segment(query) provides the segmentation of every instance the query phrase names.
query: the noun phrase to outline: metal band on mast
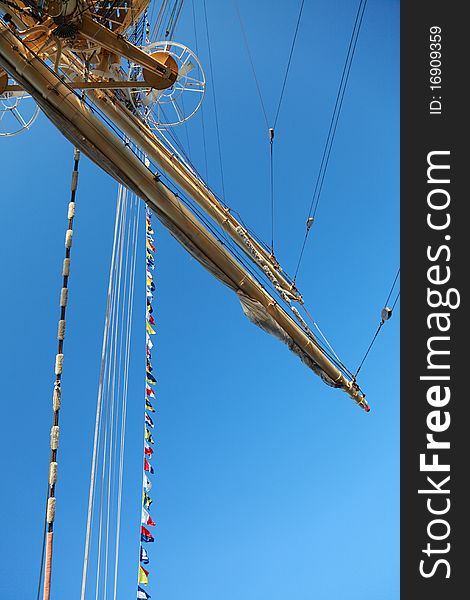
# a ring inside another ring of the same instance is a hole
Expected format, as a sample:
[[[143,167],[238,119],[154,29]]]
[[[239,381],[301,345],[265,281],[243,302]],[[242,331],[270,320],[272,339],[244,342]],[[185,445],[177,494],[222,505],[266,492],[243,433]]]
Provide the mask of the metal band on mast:
[[[74,168],[72,173],[71,190],[71,197],[68,209],[68,226],[65,238],[65,256],[63,264],[63,282],[60,297],[60,318],[58,324],[58,348],[55,363],[55,377],[53,396],[53,423],[51,428],[49,478],[49,487],[46,517],[47,529],[45,566],[43,596],[44,600],[50,600],[50,593],[52,566],[53,540],[53,528],[55,517],[56,504],[55,489],[57,478],[57,455],[59,439],[59,415],[61,400],[61,380],[64,356],[63,350],[66,322],[66,310],[68,298],[68,282],[70,271],[70,257],[73,231],[72,229],[75,211],[75,200],[78,178],[78,168],[80,156],[80,150],[74,149]]]

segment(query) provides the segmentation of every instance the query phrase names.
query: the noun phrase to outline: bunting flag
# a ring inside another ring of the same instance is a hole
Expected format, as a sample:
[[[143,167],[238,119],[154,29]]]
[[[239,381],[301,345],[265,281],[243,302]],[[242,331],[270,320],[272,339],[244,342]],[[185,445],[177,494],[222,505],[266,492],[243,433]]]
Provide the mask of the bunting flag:
[[[149,372],[147,371],[146,377],[147,381],[147,383],[152,384],[150,385],[154,385],[156,384],[156,380],[154,376]]]
[[[147,600],[151,598],[151,597],[144,589],[139,586],[138,585],[137,598],[139,600]]]
[[[150,543],[154,542],[154,539],[150,531],[143,526],[141,526],[141,541],[145,542]]]
[[[143,506],[144,506],[148,509],[150,509],[150,507],[153,501],[151,497],[144,491],[143,494]]]
[[[152,335],[156,333],[152,328],[148,321],[146,323],[146,329],[149,334]]]
[[[144,564],[148,564],[149,563],[149,559],[148,554],[145,548],[141,545],[140,548],[140,562]]]
[[[156,524],[153,520],[148,512],[145,508],[142,508],[142,510],[141,523],[145,525],[151,526],[155,526]]]
[[[146,456],[150,459],[153,453],[153,449],[147,444],[145,442],[144,448],[144,452],[145,456]]]
[[[147,585],[148,583],[148,576],[149,572],[144,569],[141,565],[139,565],[138,582],[139,584],[143,583],[141,584]]]
[[[153,474],[154,472],[153,468],[147,460],[148,459],[144,458],[144,471],[149,472]]]
[[[152,457],[154,440],[150,430],[154,428],[154,421],[147,412],[156,412],[150,400],[155,398],[154,386],[158,383],[153,373],[153,369],[151,351],[153,347],[151,336],[155,335],[155,319],[153,315],[153,293],[156,289],[152,272],[155,266],[154,254],[156,250],[154,242],[150,211],[147,208],[146,213],[146,322],[146,379],[144,425],[144,441],[142,507],[140,535],[141,539],[139,561],[138,584],[147,585],[149,572],[141,565],[149,563],[149,556],[143,544],[155,542],[152,534],[145,526],[157,526],[149,512],[153,501],[148,492],[152,489],[152,483],[147,474],[154,474],[154,470],[149,461]],[[151,596],[139,585],[137,585],[137,599],[147,599]]]

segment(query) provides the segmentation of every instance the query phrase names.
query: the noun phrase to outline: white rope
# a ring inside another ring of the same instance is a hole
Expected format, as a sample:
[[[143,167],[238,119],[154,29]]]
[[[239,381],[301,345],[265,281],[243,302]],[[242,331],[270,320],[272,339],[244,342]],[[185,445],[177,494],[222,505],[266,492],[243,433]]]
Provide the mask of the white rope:
[[[117,280],[117,289],[115,323],[114,337],[112,347],[113,355],[111,380],[112,384],[110,398],[110,419],[108,424],[109,430],[109,447],[104,448],[105,456],[109,456],[108,465],[107,481],[106,508],[105,541],[104,574],[103,578],[104,582],[103,599],[107,597],[108,568],[109,554],[110,519],[112,486],[115,423],[114,423],[116,404],[119,393],[119,387],[122,359],[122,348],[120,332],[120,328],[124,306],[121,300],[121,293],[123,286],[123,273],[125,283],[127,256],[124,264],[124,257],[127,251],[126,244],[127,239],[126,230],[128,226],[128,203],[127,192],[123,196],[123,218],[122,231],[120,237],[121,242],[119,260],[119,274]]]
[[[96,571],[95,594],[95,600],[99,599],[99,587],[101,571],[101,550],[103,542],[103,513],[105,510],[104,494],[106,478],[106,472],[108,452],[107,451],[108,447],[109,415],[110,410],[109,401],[109,391],[113,380],[111,374],[115,353],[115,345],[116,335],[118,330],[116,321],[117,299],[116,291],[120,289],[120,283],[122,256],[122,230],[125,219],[125,208],[124,199],[121,195],[120,202],[121,202],[120,219],[117,233],[118,241],[115,258],[113,279],[114,283],[112,294],[113,299],[111,307],[111,335],[108,342],[105,354],[105,369],[107,369],[107,379],[103,396],[105,409],[103,448],[102,452],[103,458],[101,472],[100,505],[99,519],[98,538],[97,567]]]
[[[135,275],[137,260],[137,239],[139,227],[140,200],[120,185],[118,193],[118,203],[115,223],[113,248],[108,288],[108,294],[99,383],[88,510],[81,600],[85,600],[87,592],[87,579],[91,568],[90,561],[91,548],[96,543],[93,563],[96,567],[94,596],[95,600],[105,600],[112,597],[116,600],[117,594],[124,471],[124,459],[129,378]]]
[[[93,513],[95,489],[95,478],[97,462],[97,457],[99,430],[101,419],[101,414],[103,386],[105,359],[110,322],[110,317],[111,295],[113,287],[113,281],[114,263],[116,251],[117,235],[121,207],[120,198],[118,198],[115,222],[113,246],[109,278],[107,301],[102,347],[100,373],[96,411],[92,463],[90,481],[86,533],[84,555],[82,578],[81,595],[81,600],[85,600],[88,570],[91,528]]]
[[[114,570],[114,589],[113,600],[116,600],[117,594],[117,584],[119,560],[121,517],[124,455],[125,443],[125,427],[127,411],[128,387],[128,377],[130,358],[132,316],[135,286],[135,274],[137,258],[137,241],[139,225],[140,209],[140,201],[132,194],[132,200],[137,206],[137,211],[134,218],[134,229],[132,241],[132,245],[133,251],[130,272],[131,272],[131,280],[129,288],[129,295],[127,305],[128,312],[127,317],[127,326],[125,356],[124,367],[125,365],[123,399],[123,406],[121,424],[120,454],[119,461],[118,496],[118,502],[116,520],[115,563]]]

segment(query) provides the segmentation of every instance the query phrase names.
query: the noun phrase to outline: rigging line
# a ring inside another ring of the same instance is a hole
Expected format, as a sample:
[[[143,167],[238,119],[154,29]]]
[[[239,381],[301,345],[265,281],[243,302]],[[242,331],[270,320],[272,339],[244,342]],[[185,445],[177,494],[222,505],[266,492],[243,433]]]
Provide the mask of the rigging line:
[[[119,231],[118,258],[115,267],[116,274],[114,299],[112,309],[112,331],[108,348],[107,383],[105,397],[106,407],[104,429],[102,479],[101,483],[98,552],[98,560],[96,594],[96,600],[98,600],[101,566],[103,562],[104,574],[103,580],[104,594],[106,598],[107,582],[108,540],[109,525],[110,485],[111,478],[113,421],[114,415],[116,362],[119,331],[119,318],[120,296],[122,281],[122,265],[125,237],[125,229],[127,221],[127,198],[125,194],[121,197],[122,203],[121,221]],[[104,558],[101,558],[101,545],[105,545]],[[106,517],[103,525],[103,516],[106,512]],[[106,488],[107,492],[105,497]]]
[[[388,306],[388,303],[392,294],[394,288],[400,273],[400,266],[397,271],[396,275],[390,290],[389,294],[385,303],[384,306]],[[396,299],[395,302],[396,304]]]
[[[124,455],[125,425],[127,410],[127,398],[130,351],[134,289],[134,282],[137,246],[136,241],[140,204],[137,200],[135,194],[129,194],[126,189],[124,192],[127,198],[129,218],[127,227],[124,232],[126,261],[124,270],[125,274],[122,286],[123,290],[123,301],[121,305],[121,315],[124,331],[120,336],[119,345],[119,362],[120,366],[119,373],[123,374],[118,380],[118,390],[117,395],[120,400],[121,412],[119,458],[117,492],[116,527],[114,561],[114,597],[116,599],[118,570],[122,499],[122,490]],[[116,430],[119,427],[116,422]]]
[[[188,151],[188,155],[190,163],[191,165],[191,148],[188,130],[187,120],[184,121],[185,132],[186,142]],[[185,112],[184,101],[184,97],[182,95],[181,100],[183,111],[183,115]]]
[[[352,377],[354,375],[349,371],[346,366],[341,360],[324,334],[310,313],[304,305],[302,307],[305,312],[317,330],[337,361],[337,366],[340,365],[345,372]]]
[[[220,139],[219,123],[216,96],[216,91],[214,75],[210,40],[206,4],[206,0],[203,0],[203,4],[206,35],[207,37],[209,62],[212,84],[212,92],[214,108],[214,112],[216,129],[218,149],[220,173],[221,177],[222,195],[223,200],[225,201],[225,190],[221,148]]]
[[[107,347],[107,339],[109,334],[112,291],[113,290],[114,264],[116,252],[118,224],[120,219],[121,205],[119,197],[116,212],[112,255],[109,276],[107,299],[103,337],[97,403],[95,421],[94,440],[90,481],[85,545],[82,578],[81,595],[81,600],[85,600],[85,595],[87,580],[91,531],[93,511],[95,487],[95,481],[97,462],[97,455],[102,407],[103,392],[105,372],[105,355]]]
[[[137,258],[137,243],[139,227],[140,209],[140,200],[132,193],[133,204],[137,206],[137,211],[134,217],[135,222],[132,243],[133,251],[131,269],[131,280],[129,288],[127,324],[127,331],[124,382],[123,406],[121,425],[120,463],[119,468],[118,495],[118,503],[116,520],[117,526],[115,553],[114,594],[113,598],[116,600],[119,559],[120,541],[123,476],[124,459],[125,437],[125,426],[127,413],[128,383],[130,356],[132,322],[134,299],[135,285],[135,277]]]
[[[70,188],[71,192],[67,216],[68,223],[65,238],[65,255],[62,272],[62,287],[60,297],[60,314],[57,337],[58,342],[55,363],[55,376],[52,409],[53,407],[51,434],[48,485],[48,493],[45,522],[47,523],[43,596],[44,600],[49,600],[50,596],[52,566],[53,558],[53,540],[56,503],[57,460],[59,436],[59,418],[61,398],[61,389],[64,353],[63,355],[66,323],[66,313],[68,301],[68,285],[70,273],[70,261],[73,232],[73,227],[80,155],[80,151],[75,147],[74,152],[74,163]]]
[[[301,263],[313,220],[315,218],[318,206],[320,194],[327,168],[339,118],[349,77],[351,67],[367,1],[368,0],[360,0],[351,36],[345,61],[332,115],[319,169],[312,198],[308,212],[307,227],[294,276],[294,282],[295,282]],[[315,202],[315,207],[312,216],[312,210]]]
[[[104,502],[103,500],[106,481],[105,476],[108,457],[108,429],[110,396],[111,392],[111,375],[114,356],[114,340],[116,336],[116,320],[115,315],[117,302],[116,297],[120,284],[118,279],[115,279],[112,291],[112,299],[110,315],[111,331],[106,349],[105,366],[105,381],[103,392],[104,424],[102,419],[100,423],[100,431],[104,430],[102,437],[102,443],[100,438],[98,449],[103,458],[103,463],[101,469],[102,474],[101,479],[99,507],[100,507],[98,542],[97,575],[95,592],[98,597],[100,580],[99,575],[101,567],[102,525]],[[122,250],[122,233],[123,216],[125,212],[124,199],[121,195],[120,200],[122,208],[119,225],[118,241],[114,271],[114,275],[118,277],[119,273],[119,268],[115,265],[119,263]]]
[[[277,123],[282,102],[287,81],[289,73],[291,63],[296,41],[303,10],[305,0],[301,0],[301,4],[300,7],[297,21],[293,38],[291,46],[288,60],[286,69],[279,100],[275,116],[273,128],[275,128]]]
[[[122,254],[122,230],[125,211],[124,196],[121,197],[122,208],[118,234],[117,259],[115,266],[115,275],[117,276],[113,290],[113,301],[111,309],[111,333],[110,337],[111,343],[107,345],[106,352],[106,382],[103,395],[104,417],[104,426],[102,420],[99,427],[104,429],[102,447],[103,459],[101,469],[101,478],[99,508],[98,543],[97,558],[97,565],[95,587],[95,600],[98,600],[100,589],[99,590],[102,560],[101,555],[101,549],[103,537],[103,515],[105,503],[104,496],[106,485],[106,469],[108,461],[108,426],[110,407],[110,403],[109,396],[112,383],[111,376],[114,357],[115,340],[116,332],[116,320],[115,316],[117,309],[117,303],[116,298],[120,285],[119,275],[120,271],[119,266]]]
[[[166,134],[173,142],[180,153],[182,158],[184,159],[194,172],[197,176],[197,170],[192,163],[190,158],[186,152],[183,144],[180,140],[175,132],[171,131],[171,127],[163,131],[159,131],[164,140]],[[161,111],[164,118],[168,121],[168,119],[164,110],[161,106]],[[173,153],[174,152],[175,148],[172,148]]]
[[[204,106],[204,101],[201,106],[201,121],[202,129],[203,147],[205,166],[205,180],[208,181],[208,166],[207,153],[206,138],[205,129]],[[196,54],[199,55],[199,51],[197,31],[196,18],[195,5],[194,0],[192,0],[192,8],[193,22],[194,34],[195,42]]]
[[[270,160],[270,188],[271,210],[271,255],[274,256],[274,185],[273,162],[273,149],[274,133],[274,129],[269,129],[270,141]]]
[[[189,200],[163,175],[163,177],[167,182],[166,186],[175,192],[183,204],[192,209],[194,213],[223,246],[227,248],[240,262],[247,271],[264,289],[269,289],[273,295],[279,295],[278,291],[272,286],[272,282],[265,276],[261,280],[259,276],[263,273],[254,271],[251,264],[246,259],[239,249],[237,245],[233,244],[231,239],[224,236],[225,241],[220,237],[220,233],[211,223],[207,218],[205,214],[200,211],[197,206],[193,206]],[[337,360],[319,340],[315,338],[316,344],[333,364],[345,375],[350,375],[352,378],[352,373],[348,370],[342,362]],[[280,295],[277,303],[282,307],[282,298]]]
[[[377,337],[381,330],[385,322],[385,321],[382,320],[379,325],[377,329],[361,362],[354,376],[354,380],[356,378],[363,365],[373,346]]]
[[[178,4],[178,0],[176,0],[173,9],[171,18],[173,21],[171,27],[171,29],[165,37],[170,37],[168,38],[172,39],[176,30],[180,17],[184,1],[185,0],[180,0],[179,6]]]
[[[289,55],[274,121],[273,127],[270,127],[269,121],[260,86],[249,45],[246,31],[243,22],[237,1],[232,0],[239,22],[246,51],[248,55],[260,102],[265,122],[269,132],[270,150],[269,149],[270,179],[271,220],[271,253],[274,257],[274,187],[273,164],[273,150],[274,132],[278,119],[287,81],[300,23],[305,0],[301,0],[300,7]]]
[[[367,3],[367,0],[365,0],[357,31],[356,38],[354,43],[343,89],[335,123],[327,156],[317,196],[313,217],[315,218],[325,177],[336,132],[339,120],[339,116],[343,104],[346,88],[348,81],[357,44],[359,34],[362,23],[365,7]]]
[[[42,580],[44,569],[45,550],[46,540],[46,518],[44,518],[43,536],[42,540],[41,559],[39,572],[37,594],[37,600],[40,600],[40,594],[41,590]],[[46,492],[45,515],[46,517],[47,511],[48,497],[49,489],[49,485],[47,485]]]
[[[266,108],[263,99],[261,89],[258,78],[256,72],[253,59],[248,42],[247,36],[237,1],[238,0],[232,0],[234,7],[236,11],[242,34],[246,51],[248,55],[251,68],[259,98],[261,107],[267,128],[269,129],[269,120],[267,114]]]
[[[356,378],[373,346],[378,335],[386,321],[386,318],[390,317],[382,317],[378,327],[362,360],[354,376],[354,380]],[[400,268],[399,267],[386,301],[384,307],[387,308],[388,306],[388,302],[390,298],[394,288],[400,272]],[[392,313],[400,295],[399,291],[391,309]]]
[[[158,33],[161,25],[168,0],[163,0],[161,3],[159,11],[156,18],[154,26],[152,31],[152,35],[153,39],[157,39],[158,37]]]
[[[125,403],[126,399],[125,392],[127,381],[129,354],[128,356],[129,329],[131,325],[129,321],[130,309],[129,300],[132,290],[132,258],[135,247],[133,244],[133,232],[135,225],[135,219],[136,205],[134,199],[134,195],[127,193],[128,197],[128,212],[129,214],[128,225],[124,233],[126,250],[125,252],[126,256],[123,285],[123,300],[121,304],[121,313],[122,325],[120,330],[119,351],[119,372],[117,380],[117,405],[121,413],[121,426],[116,421],[116,447],[115,451],[117,455],[117,435],[119,430],[120,436],[118,478],[116,497],[117,506],[120,507],[122,490],[122,482],[123,448],[125,428],[125,420],[123,421],[126,411]],[[117,575],[117,556],[115,550],[114,559],[114,580],[116,583]],[[120,526],[120,521],[118,520],[116,529],[115,540],[115,548],[118,544],[117,530]],[[114,473],[114,482],[113,491],[116,487],[116,473]],[[114,584],[114,593],[116,593],[116,584]],[[113,469],[116,471],[116,464]],[[120,551],[117,546],[117,553]]]
[[[341,107],[347,83],[346,73],[348,76],[352,61],[351,54],[357,42],[358,32],[359,34],[358,25],[359,17],[361,12],[361,8],[363,0],[360,0],[354,23],[353,29],[349,43],[347,54],[343,68],[341,79],[336,98],[335,104],[330,123],[326,142],[322,157],[322,159],[312,199],[309,210],[309,215],[311,215],[313,205],[320,181],[322,170],[323,170],[328,150],[332,143],[332,136],[335,125],[338,121]],[[367,0],[365,0],[363,7],[364,11]]]
[[[105,455],[109,455],[107,481],[105,540],[104,577],[104,590],[103,597],[107,599],[109,552],[109,540],[113,487],[113,477],[115,470],[114,460],[116,427],[115,416],[119,402],[122,367],[122,343],[121,324],[124,318],[124,301],[120,298],[125,296],[126,291],[128,255],[129,247],[128,230],[131,217],[128,196],[126,189],[125,200],[124,220],[121,235],[122,241],[119,268],[116,305],[115,332],[113,344],[114,353],[112,366],[109,431],[109,451]]]
[[[169,37],[173,22],[177,5],[179,0],[175,0],[172,7],[167,24],[165,33],[165,37]]]

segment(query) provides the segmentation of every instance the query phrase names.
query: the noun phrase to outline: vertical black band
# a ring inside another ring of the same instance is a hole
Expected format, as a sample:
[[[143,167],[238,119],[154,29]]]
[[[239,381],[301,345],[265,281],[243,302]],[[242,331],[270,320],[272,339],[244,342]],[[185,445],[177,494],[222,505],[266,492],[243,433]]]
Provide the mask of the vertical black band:
[[[467,579],[470,575],[466,545],[468,530],[468,501],[470,449],[470,421],[466,418],[470,397],[467,380],[470,374],[468,339],[470,329],[466,315],[470,266],[470,232],[467,206],[470,202],[467,180],[470,175],[468,143],[469,109],[466,94],[468,75],[468,26],[459,3],[430,1],[403,2],[401,6],[401,301],[402,328],[401,389],[401,600],[460,598],[467,593]]]

